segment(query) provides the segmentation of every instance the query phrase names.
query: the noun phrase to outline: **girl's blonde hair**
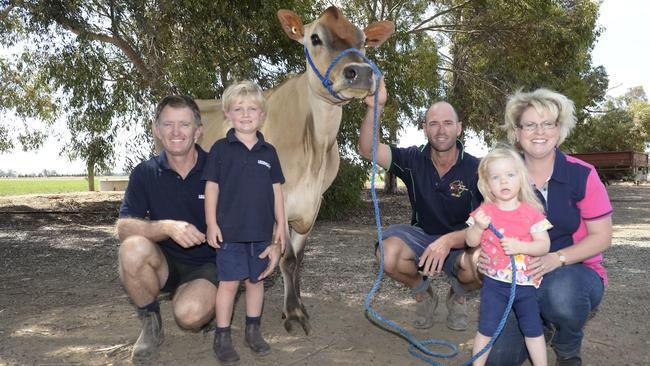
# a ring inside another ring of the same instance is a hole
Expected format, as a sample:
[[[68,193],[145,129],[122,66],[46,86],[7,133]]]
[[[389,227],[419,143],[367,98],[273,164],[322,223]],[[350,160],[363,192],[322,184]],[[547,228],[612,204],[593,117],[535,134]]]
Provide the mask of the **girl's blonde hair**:
[[[478,168],[478,187],[486,202],[490,203],[495,201],[495,197],[490,190],[488,181],[489,177],[488,169],[490,164],[501,159],[510,159],[513,163],[520,181],[520,189],[518,195],[519,202],[524,202],[544,213],[544,207],[534,192],[528,180],[527,168],[522,157],[515,151],[508,147],[497,147],[488,153],[481,161]]]
[[[222,105],[224,112],[228,112],[234,103],[241,98],[248,98],[251,100],[261,108],[263,112],[266,112],[266,102],[261,89],[257,84],[249,80],[244,80],[228,86],[222,96]]]

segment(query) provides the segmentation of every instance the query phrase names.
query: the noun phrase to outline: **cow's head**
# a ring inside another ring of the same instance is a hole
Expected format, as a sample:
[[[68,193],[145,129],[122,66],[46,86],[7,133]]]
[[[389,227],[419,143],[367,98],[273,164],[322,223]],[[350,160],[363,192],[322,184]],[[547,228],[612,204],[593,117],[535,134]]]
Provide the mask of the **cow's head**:
[[[324,75],[332,60],[343,51],[349,48],[355,48],[364,53],[365,46],[378,46],[388,39],[395,29],[394,24],[389,21],[381,21],[370,24],[363,31],[352,24],[341,12],[338,8],[332,6],[325,10],[319,18],[311,23],[304,26],[299,16],[294,12],[287,10],[279,10],[277,14],[284,30],[290,38],[299,42],[305,46],[314,64],[318,69]],[[345,99],[362,98],[374,91],[377,80],[370,66],[358,55],[354,53],[349,53],[336,63],[330,73],[329,77],[332,82],[332,90]],[[311,85],[316,88],[325,98],[338,102],[326,89],[313,71],[307,65]]]

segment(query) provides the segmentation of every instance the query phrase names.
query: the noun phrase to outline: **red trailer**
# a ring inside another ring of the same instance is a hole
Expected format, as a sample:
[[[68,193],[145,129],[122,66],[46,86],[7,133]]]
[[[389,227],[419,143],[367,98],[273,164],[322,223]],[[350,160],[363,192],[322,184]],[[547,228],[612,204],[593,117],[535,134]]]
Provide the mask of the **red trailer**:
[[[595,166],[602,180],[607,184],[611,181],[616,180],[632,180],[637,184],[647,180],[648,170],[648,154],[640,152],[628,151],[616,151],[612,152],[598,152],[573,154],[569,154]]]

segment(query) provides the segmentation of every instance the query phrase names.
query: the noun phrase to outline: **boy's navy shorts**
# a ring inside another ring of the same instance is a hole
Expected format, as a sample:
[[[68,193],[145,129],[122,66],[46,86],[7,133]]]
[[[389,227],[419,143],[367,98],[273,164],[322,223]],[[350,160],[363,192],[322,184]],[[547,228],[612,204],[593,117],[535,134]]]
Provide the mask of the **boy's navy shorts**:
[[[235,281],[249,279],[251,283],[257,283],[259,275],[267,268],[269,262],[269,258],[260,259],[258,256],[270,245],[270,241],[265,241],[261,242],[240,242],[222,243],[221,248],[217,250],[217,261],[216,259],[219,281]]]

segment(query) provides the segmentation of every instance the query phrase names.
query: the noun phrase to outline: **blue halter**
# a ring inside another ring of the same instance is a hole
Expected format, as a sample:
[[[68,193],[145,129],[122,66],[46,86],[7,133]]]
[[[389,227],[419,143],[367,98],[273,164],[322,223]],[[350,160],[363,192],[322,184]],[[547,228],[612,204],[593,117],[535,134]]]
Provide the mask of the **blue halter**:
[[[304,46],[304,50],[308,63],[323,85],[332,96],[342,101],[349,100],[340,96],[332,89],[333,83],[330,79],[330,74],[335,64],[339,62],[343,57],[350,53],[355,53],[364,59],[364,61],[370,65],[378,80],[381,76],[381,73],[376,65],[357,49],[353,48],[349,48],[343,51],[332,60],[324,76],[320,72],[314,63],[306,46]],[[378,82],[377,83],[375,93],[378,89]]]

